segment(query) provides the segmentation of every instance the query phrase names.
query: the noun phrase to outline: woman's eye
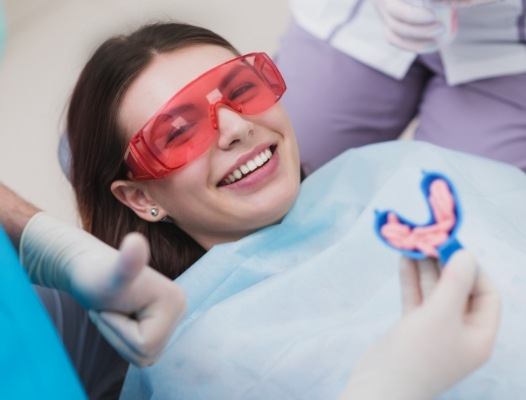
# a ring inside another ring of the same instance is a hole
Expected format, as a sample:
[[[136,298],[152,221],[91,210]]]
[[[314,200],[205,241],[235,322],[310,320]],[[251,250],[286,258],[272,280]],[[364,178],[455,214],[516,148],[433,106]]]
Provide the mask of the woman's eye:
[[[179,126],[181,127],[171,129],[166,136],[166,145],[169,145],[172,141],[176,139],[188,131],[192,126],[193,125],[188,124],[187,125]]]
[[[248,82],[238,87],[230,93],[229,98],[231,100],[237,100],[242,96],[246,94],[252,90],[255,86],[253,83]]]

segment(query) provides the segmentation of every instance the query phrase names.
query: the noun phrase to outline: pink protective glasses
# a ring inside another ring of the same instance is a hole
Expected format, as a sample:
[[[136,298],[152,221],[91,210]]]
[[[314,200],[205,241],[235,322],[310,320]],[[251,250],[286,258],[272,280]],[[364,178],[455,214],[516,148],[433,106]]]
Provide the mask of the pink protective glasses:
[[[133,179],[140,180],[160,178],[196,159],[208,149],[216,140],[218,131],[217,112],[218,106],[223,105],[241,114],[254,115],[264,112],[275,104],[286,90],[286,85],[279,71],[268,55],[264,53],[251,53],[230,60],[204,73],[181,89],[158,111],[149,120],[132,138],[128,145],[124,158]]]

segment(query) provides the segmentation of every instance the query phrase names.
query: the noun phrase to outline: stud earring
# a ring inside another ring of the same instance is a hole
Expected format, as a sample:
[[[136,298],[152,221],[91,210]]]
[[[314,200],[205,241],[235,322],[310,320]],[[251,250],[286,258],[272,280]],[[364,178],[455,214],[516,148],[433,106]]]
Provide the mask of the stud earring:
[[[150,211],[151,216],[153,217],[157,217],[159,214],[159,210],[156,208],[151,208]]]

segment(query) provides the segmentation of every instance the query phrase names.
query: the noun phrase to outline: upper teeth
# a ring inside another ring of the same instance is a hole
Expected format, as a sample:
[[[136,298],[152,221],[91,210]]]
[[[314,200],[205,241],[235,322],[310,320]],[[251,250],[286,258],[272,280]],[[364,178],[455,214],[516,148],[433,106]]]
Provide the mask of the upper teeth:
[[[268,148],[257,155],[252,159],[240,166],[231,173],[225,180],[228,185],[240,179],[244,176],[260,167],[266,163],[272,156],[272,152]]]

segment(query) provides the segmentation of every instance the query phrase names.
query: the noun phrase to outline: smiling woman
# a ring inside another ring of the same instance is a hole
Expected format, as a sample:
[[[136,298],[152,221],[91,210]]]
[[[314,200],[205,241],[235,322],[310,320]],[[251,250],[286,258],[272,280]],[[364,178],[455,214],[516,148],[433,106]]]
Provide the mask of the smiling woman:
[[[240,57],[236,50],[221,37],[205,29],[183,24],[150,25],[129,36],[110,39],[101,46],[84,68],[72,96],[68,114],[68,136],[72,151],[72,181],[84,225],[90,232],[115,247],[127,232],[134,230],[145,234],[152,247],[152,266],[174,279],[214,244],[235,240],[261,227],[278,221],[285,215],[295,198],[299,187],[299,157],[293,131],[287,116],[278,101],[286,86],[269,57],[260,52]]]
[[[279,221],[292,205],[299,187],[299,158],[293,130],[286,114],[277,101],[286,87],[269,57],[260,53],[237,57],[229,48],[205,44],[190,46],[155,56],[125,94],[118,118],[124,138],[131,141],[126,160],[133,173],[129,177],[151,178],[147,180],[115,180],[111,186],[114,195],[144,220],[152,222],[168,217],[206,250],[216,244],[239,239],[257,229]],[[184,135],[170,141],[166,139],[182,128],[186,129]],[[241,178],[229,184],[225,180],[233,173]],[[261,154],[270,153],[270,161],[264,164]],[[171,112],[181,106],[192,113]],[[160,212],[154,218],[149,211],[157,208]]]

